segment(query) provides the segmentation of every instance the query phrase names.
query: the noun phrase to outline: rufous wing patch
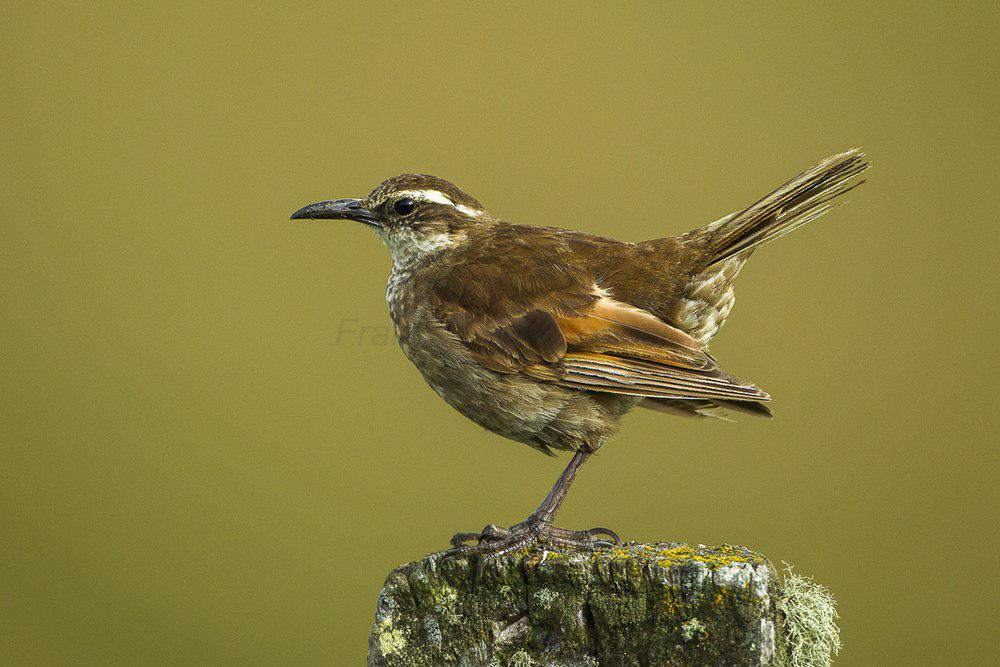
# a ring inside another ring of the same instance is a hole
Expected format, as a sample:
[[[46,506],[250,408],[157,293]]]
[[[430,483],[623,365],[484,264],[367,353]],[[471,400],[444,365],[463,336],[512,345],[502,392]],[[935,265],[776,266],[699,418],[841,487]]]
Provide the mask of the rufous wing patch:
[[[715,361],[693,338],[676,328],[671,326],[648,312],[604,296],[580,317],[561,317],[556,319],[567,341],[569,349],[614,354],[698,370],[706,371],[717,368]]]

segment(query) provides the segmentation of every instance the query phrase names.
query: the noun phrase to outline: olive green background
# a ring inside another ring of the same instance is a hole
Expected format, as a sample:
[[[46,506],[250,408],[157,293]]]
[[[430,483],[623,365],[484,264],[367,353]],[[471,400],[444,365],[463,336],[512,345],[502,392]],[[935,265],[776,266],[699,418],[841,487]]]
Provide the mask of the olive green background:
[[[0,33],[3,133],[0,355],[0,662],[7,664],[362,664],[377,590],[393,565],[445,547],[452,532],[519,521],[540,500],[564,464],[481,430],[435,397],[390,338],[384,298],[388,253],[361,225],[287,222],[290,212],[318,199],[365,194],[383,178],[408,170],[449,177],[508,220],[568,227],[633,240],[680,233],[740,208],[826,155],[862,144],[876,165],[847,207],[757,253],[740,278],[737,308],[712,347],[725,369],[758,382],[775,396],[775,420],[699,423],[639,410],[582,474],[560,518],[567,527],[610,525],[631,539],[748,544],[829,586],[841,602],[844,665],[982,664],[996,658],[997,448],[997,59],[994,2],[937,8],[900,3],[718,5],[697,11],[682,3],[612,7],[441,4],[362,6],[319,2],[292,6],[194,3],[9,6]]]

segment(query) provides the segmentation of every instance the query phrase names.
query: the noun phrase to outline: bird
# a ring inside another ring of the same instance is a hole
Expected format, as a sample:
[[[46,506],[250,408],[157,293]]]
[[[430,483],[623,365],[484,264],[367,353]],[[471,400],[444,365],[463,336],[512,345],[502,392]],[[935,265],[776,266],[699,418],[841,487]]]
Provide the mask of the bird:
[[[771,417],[771,396],[757,385],[723,371],[708,347],[734,306],[734,282],[747,259],[759,247],[815,220],[840,204],[832,201],[865,181],[857,177],[871,166],[865,154],[857,147],[822,160],[753,203],[706,226],[679,235],[640,242],[626,242],[562,228],[513,224],[492,215],[480,202],[445,179],[425,174],[404,174],[387,179],[365,197],[321,201],[296,210],[291,220],[347,220],[369,225],[388,248],[392,263],[386,290],[387,305],[398,344],[432,389],[447,403],[483,428],[547,454],[571,452],[569,463],[539,506],[524,520],[506,529],[490,523],[480,531],[455,533],[448,555],[491,558],[522,548],[541,545],[574,549],[597,549],[622,544],[618,534],[604,527],[573,531],[555,525],[555,517],[582,465],[617,432],[622,416],[638,406],[685,417],[727,419],[732,412]]]

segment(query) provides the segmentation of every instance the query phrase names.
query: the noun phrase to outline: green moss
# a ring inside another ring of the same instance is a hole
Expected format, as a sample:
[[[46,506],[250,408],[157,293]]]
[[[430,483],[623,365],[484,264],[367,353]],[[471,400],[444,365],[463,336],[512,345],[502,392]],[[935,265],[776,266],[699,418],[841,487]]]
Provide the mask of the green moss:
[[[692,618],[681,625],[681,635],[685,642],[688,642],[707,635],[707,629],[705,625],[700,622],[697,618]]]
[[[442,561],[435,556],[403,566],[390,576],[380,598],[377,622],[373,625],[370,657],[374,665],[431,665],[459,662],[496,665],[529,664],[730,664],[739,651],[758,651],[762,619],[773,613],[773,604],[765,597],[774,578],[763,557],[744,547],[693,547],[674,543],[632,544],[590,552],[529,548],[488,562],[477,577],[476,559],[459,558]]]
[[[551,607],[553,603],[557,600],[558,596],[555,592],[547,588],[543,588],[543,589],[536,591],[533,596],[542,608],[547,609]]]
[[[510,663],[510,667],[531,667],[536,663],[529,654],[522,650],[515,653],[512,657]]]

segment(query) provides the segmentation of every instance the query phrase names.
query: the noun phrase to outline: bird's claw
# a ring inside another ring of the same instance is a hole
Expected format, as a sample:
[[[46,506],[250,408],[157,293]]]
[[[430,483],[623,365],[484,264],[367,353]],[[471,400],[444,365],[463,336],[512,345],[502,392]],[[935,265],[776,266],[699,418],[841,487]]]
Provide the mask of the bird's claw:
[[[618,535],[609,529],[601,527],[584,530],[570,530],[556,527],[543,520],[530,518],[508,529],[491,524],[487,525],[478,533],[456,533],[451,540],[452,548],[443,554],[444,558],[479,556],[478,570],[480,574],[486,561],[525,547],[537,545],[560,547],[579,550],[591,550],[601,548],[610,548],[622,543]],[[595,539],[596,536],[610,537],[612,539]],[[473,545],[466,543],[474,540],[478,543]]]
[[[479,533],[469,532],[460,532],[455,534],[450,541],[451,545],[455,548],[461,547],[466,543],[474,540],[481,544],[484,542],[502,539],[510,535],[510,530],[498,526],[494,524],[488,524]]]

